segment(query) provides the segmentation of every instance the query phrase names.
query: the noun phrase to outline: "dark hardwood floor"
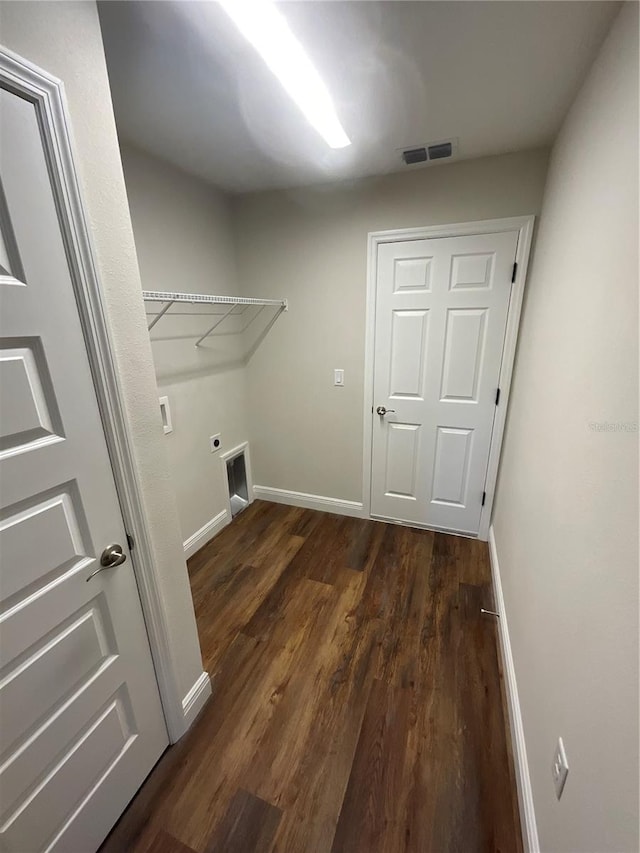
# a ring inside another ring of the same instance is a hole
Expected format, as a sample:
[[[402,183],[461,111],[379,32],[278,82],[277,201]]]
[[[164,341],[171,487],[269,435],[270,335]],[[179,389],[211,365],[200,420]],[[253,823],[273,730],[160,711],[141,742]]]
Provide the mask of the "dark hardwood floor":
[[[205,667],[214,681],[214,695],[189,733],[165,754],[103,846],[104,853],[127,850],[151,853],[250,853],[257,850],[302,853],[430,853],[522,850],[512,763],[507,737],[494,620],[480,615],[480,606],[492,607],[487,545],[476,541],[404,527],[337,516],[256,501],[188,563]]]

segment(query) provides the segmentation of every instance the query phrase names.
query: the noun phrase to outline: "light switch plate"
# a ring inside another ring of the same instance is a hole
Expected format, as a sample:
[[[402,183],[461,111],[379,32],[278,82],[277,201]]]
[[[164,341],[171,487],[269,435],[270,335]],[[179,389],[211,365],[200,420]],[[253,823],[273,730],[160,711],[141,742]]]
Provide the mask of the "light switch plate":
[[[344,386],[344,369],[334,369],[334,386]]]
[[[210,436],[210,451],[213,453],[219,451],[221,447],[221,435],[219,434],[214,435]]]
[[[559,738],[553,760],[552,773],[555,789],[557,799],[560,800],[565,785],[567,776],[569,771],[569,767],[562,738]]]

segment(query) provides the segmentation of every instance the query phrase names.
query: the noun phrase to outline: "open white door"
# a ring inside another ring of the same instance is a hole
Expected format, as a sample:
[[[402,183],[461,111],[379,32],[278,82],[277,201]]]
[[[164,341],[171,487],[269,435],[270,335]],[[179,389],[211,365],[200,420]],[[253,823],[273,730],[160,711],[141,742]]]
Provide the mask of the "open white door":
[[[371,491],[371,512],[374,516],[472,535],[479,531],[496,404],[518,234],[518,229],[504,232],[381,243],[378,247],[376,288],[374,394]]]
[[[87,853],[96,849],[167,745],[168,740],[140,604],[89,365],[35,104],[4,88],[0,90],[0,520],[0,849],[10,851],[66,850]],[[99,572],[102,552],[113,565]],[[125,560],[112,553],[104,551],[116,544]]]

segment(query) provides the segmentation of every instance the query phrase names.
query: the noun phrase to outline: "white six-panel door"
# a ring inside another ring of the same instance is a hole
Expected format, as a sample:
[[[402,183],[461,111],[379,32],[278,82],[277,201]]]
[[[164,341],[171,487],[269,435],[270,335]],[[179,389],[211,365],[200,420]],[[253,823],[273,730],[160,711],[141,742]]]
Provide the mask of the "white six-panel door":
[[[34,103],[0,88],[0,659],[0,850],[9,851],[61,850],[88,853],[96,849],[167,745],[168,740],[140,604],[79,319]],[[116,543],[122,546],[127,561],[94,575],[104,548]]]
[[[474,535],[478,533],[490,449],[518,230],[495,233],[382,243],[378,247],[375,322],[374,411],[381,407],[387,414],[373,413],[371,512],[375,516]]]

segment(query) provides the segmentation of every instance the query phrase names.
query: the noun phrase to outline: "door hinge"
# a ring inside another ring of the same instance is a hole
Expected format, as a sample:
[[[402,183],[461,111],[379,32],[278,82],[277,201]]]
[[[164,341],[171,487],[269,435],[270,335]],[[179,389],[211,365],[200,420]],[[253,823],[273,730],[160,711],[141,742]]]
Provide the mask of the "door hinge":
[[[483,506],[485,505],[486,495],[486,491],[483,491],[481,505]]]
[[[518,266],[517,262],[514,262],[513,267],[511,281],[511,283],[514,283],[516,278],[517,266]]]
[[[496,407],[499,403],[500,395],[500,388],[498,388],[496,392],[495,403]]]
[[[129,551],[133,550],[135,546],[135,542],[134,538],[131,534],[127,533],[126,536]]]

